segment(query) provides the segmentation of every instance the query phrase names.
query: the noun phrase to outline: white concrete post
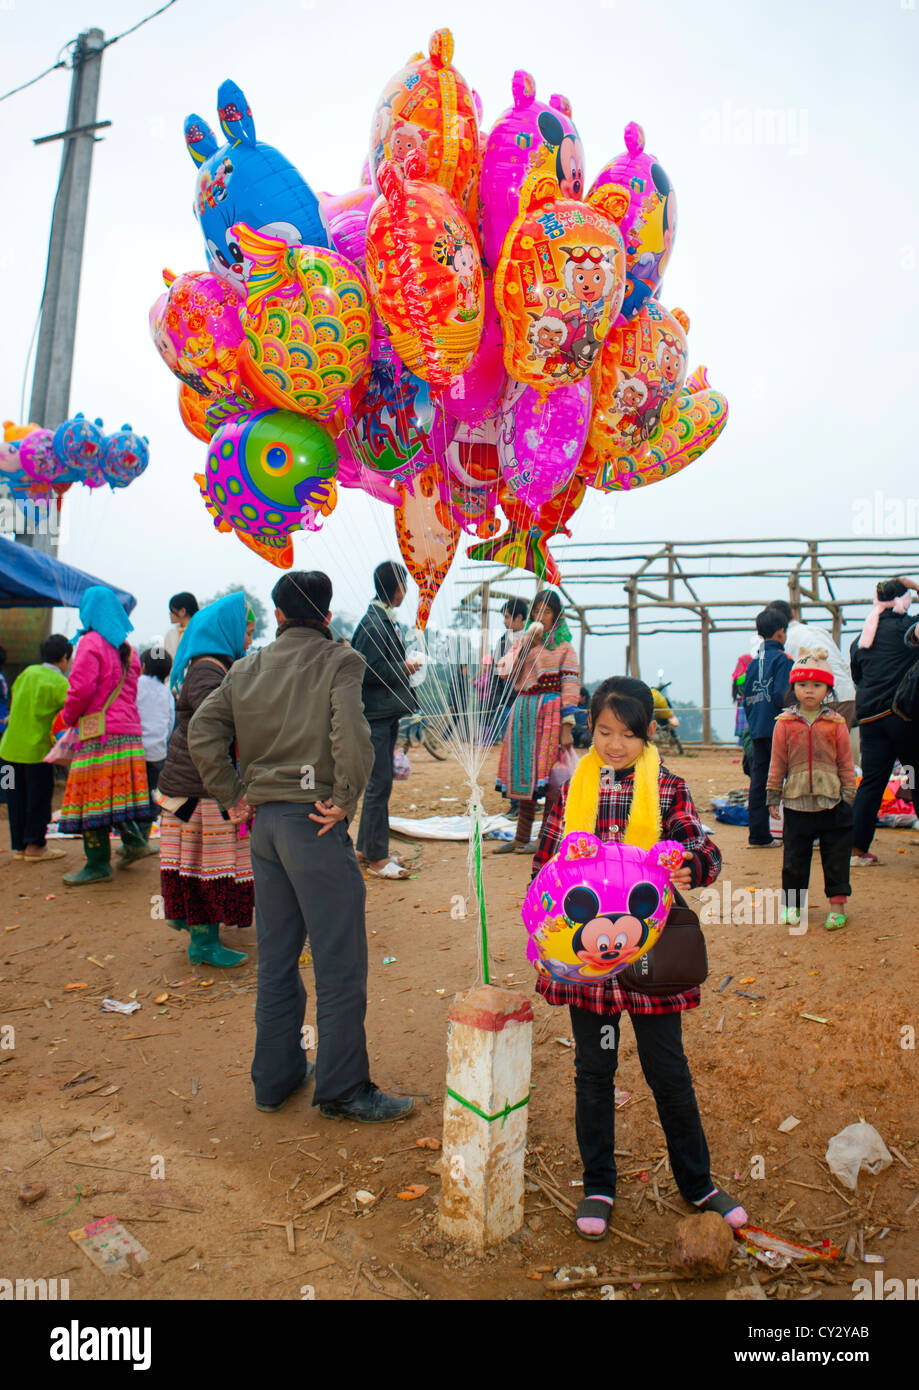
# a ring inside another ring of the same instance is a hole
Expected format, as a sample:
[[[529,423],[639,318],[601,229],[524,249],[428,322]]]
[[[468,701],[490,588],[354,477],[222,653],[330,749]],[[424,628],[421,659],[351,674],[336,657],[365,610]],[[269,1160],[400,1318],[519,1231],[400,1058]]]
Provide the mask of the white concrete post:
[[[528,998],[520,993],[483,984],[455,1000],[448,1014],[446,1094],[444,1104],[443,1173],[439,1212],[439,1228],[451,1238],[480,1249],[499,1243],[522,1227],[524,1212],[524,1164],[530,1084],[533,1012]]]

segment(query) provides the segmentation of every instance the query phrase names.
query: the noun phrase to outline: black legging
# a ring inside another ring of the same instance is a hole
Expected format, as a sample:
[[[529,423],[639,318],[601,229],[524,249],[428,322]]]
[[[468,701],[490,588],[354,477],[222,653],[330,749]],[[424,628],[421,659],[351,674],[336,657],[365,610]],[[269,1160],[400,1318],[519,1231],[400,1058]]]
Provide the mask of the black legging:
[[[919,768],[919,729],[892,713],[882,718],[859,725],[862,772],[863,776],[856,795],[853,816],[853,850],[868,851],[872,842],[884,790],[892,773],[897,758],[907,770],[912,787],[903,789],[903,797],[912,799],[914,808],[919,808],[919,793],[915,787]]]

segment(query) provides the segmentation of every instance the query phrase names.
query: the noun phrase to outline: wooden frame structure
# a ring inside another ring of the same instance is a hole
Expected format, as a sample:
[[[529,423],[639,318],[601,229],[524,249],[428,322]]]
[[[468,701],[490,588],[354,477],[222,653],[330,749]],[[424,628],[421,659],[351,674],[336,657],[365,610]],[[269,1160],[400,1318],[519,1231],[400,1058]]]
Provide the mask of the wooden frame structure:
[[[713,633],[751,632],[753,614],[777,596],[776,585],[784,582],[794,616],[800,620],[805,610],[823,610],[823,621],[839,645],[848,612],[872,606],[874,585],[880,580],[903,574],[915,578],[919,567],[919,539],[912,536],[872,538],[852,536],[817,540],[804,538],[593,542],[561,541],[551,551],[563,577],[558,587],[566,603],[568,616],[578,623],[580,660],[584,671],[587,636],[625,636],[627,673],[639,676],[639,640],[642,635],[699,632],[701,643],[703,743],[711,743],[711,681],[710,638]],[[482,580],[483,565],[470,563],[462,572],[470,586],[463,605],[481,604],[483,632],[493,602],[530,595],[543,585],[528,571],[492,565],[488,577]],[[726,580],[758,596],[700,595],[699,588],[715,583],[722,591]]]

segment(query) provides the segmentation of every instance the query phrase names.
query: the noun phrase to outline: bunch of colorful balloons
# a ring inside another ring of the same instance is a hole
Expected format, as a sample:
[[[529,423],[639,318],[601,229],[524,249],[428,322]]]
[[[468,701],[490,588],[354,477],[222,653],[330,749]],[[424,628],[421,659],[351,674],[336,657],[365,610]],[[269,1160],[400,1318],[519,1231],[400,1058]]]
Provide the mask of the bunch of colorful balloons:
[[[188,429],[208,445],[207,464],[196,480],[215,523],[279,566],[292,564],[291,531],[318,528],[337,503],[337,486],[358,487],[395,507],[399,547],[422,593],[417,625],[423,626],[464,531],[477,538],[469,555],[527,567],[550,581],[558,578],[546,541],[567,527],[588,491],[630,490],[673,475],[710,447],[727,422],[727,402],[709,386],[704,367],[687,377],[688,316],[663,306],[658,295],[676,232],[676,201],[671,183],[634,122],[625,128],[625,151],[608,162],[587,189],[584,151],[566,97],[537,101],[533,78],[520,70],[512,78],[512,104],[485,133],[479,99],[453,64],[453,36],[443,29],[385,85],[374,111],[361,185],[347,194],[316,194],[278,149],[259,141],[244,93],[229,80],[217,92],[223,144],[197,114],[185,120],[186,146],[199,169],[194,201],[210,268],[178,276],[165,272],[167,288],[150,313],[156,348],[179,381],[179,410]]]
[[[64,422],[54,431],[32,424],[18,425],[10,421],[3,422],[3,441],[0,445],[0,482],[6,483],[13,498],[34,501],[62,496],[74,482],[92,489],[108,484],[112,489],[126,487],[147,468],[149,460],[148,440],[136,434],[129,424],[109,436],[104,434],[101,420],[89,421],[80,413]]]

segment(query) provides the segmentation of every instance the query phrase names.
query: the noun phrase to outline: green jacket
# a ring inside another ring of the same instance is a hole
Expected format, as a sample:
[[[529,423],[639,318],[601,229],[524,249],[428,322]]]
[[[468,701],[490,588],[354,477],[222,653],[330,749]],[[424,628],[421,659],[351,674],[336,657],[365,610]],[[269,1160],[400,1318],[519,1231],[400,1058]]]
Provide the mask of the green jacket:
[[[42,761],[51,748],[51,726],[56,715],[66,702],[69,686],[67,678],[59,668],[44,664],[27,666],[14,682],[8,726],[0,744],[0,757],[10,762],[35,764]]]
[[[361,698],[364,661],[351,647],[331,641],[316,629],[290,627],[271,644],[235,662],[221,684],[201,704],[188,725],[188,747],[208,794],[226,809],[238,803],[244,793],[252,806],[273,802],[312,802],[329,798],[352,817],[374,762],[369,727],[364,717]],[[228,755],[228,746],[235,738],[239,773]]]

